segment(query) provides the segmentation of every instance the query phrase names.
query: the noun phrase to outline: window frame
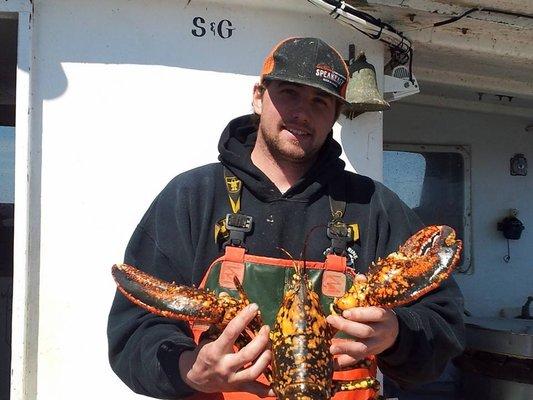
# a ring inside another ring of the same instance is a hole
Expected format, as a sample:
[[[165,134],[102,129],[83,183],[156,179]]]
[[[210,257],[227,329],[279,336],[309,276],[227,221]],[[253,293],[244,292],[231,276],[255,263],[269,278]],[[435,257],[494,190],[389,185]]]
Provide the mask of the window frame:
[[[389,142],[383,144],[383,151],[415,152],[416,153],[459,153],[463,159],[463,191],[464,195],[463,214],[463,225],[464,229],[462,259],[460,265],[456,268],[456,272],[471,275],[474,271],[474,266],[472,262],[472,254],[471,250],[472,242],[472,220],[471,193],[471,157],[470,146],[466,145],[425,144],[405,143],[399,143]],[[383,169],[383,176],[385,176],[385,172]]]
[[[11,348],[10,400],[35,400],[37,396],[38,335],[39,329],[40,222],[41,175],[40,164],[41,142],[39,104],[33,104],[33,55],[32,51],[33,15],[33,2],[29,0],[5,0],[0,3],[0,16],[18,19],[17,38],[17,64],[15,102],[15,195],[13,261],[13,267],[17,278],[13,280],[12,313],[12,326]]]

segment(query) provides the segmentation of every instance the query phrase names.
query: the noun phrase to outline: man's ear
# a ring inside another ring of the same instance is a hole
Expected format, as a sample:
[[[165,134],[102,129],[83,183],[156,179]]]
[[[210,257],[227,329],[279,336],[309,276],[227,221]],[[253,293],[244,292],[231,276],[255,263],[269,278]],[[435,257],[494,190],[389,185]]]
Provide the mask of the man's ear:
[[[259,83],[254,84],[253,95],[253,100],[252,102],[254,113],[258,115],[261,115],[262,111],[262,100],[265,88],[264,86]]]

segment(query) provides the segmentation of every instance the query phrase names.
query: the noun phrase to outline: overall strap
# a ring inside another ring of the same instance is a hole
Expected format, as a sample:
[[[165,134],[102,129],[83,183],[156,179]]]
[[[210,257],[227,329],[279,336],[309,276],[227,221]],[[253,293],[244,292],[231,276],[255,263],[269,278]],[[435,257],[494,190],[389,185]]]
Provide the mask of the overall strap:
[[[330,209],[332,218],[327,227],[327,235],[330,240],[331,238],[331,245],[326,251],[326,255],[333,254],[339,256],[346,256],[347,247],[350,242],[353,241],[353,237],[350,226],[345,223],[343,219],[346,208],[346,182],[343,174],[328,185]]]
[[[330,209],[332,217],[332,220],[342,220],[345,213],[346,207],[346,183],[344,179],[337,179],[328,185],[329,195]]]
[[[332,218],[327,227],[327,236],[331,241],[331,245],[324,253],[326,257],[325,265],[325,269],[322,280],[322,293],[331,297],[340,297],[344,294],[346,286],[347,260],[347,250],[348,244],[351,240],[348,230],[348,226],[343,222],[346,206],[346,186],[343,174],[340,177],[334,180],[328,186],[330,209]]]
[[[245,236],[251,232],[253,227],[253,217],[240,213],[241,203],[242,181],[234,175],[224,165],[224,173],[225,185],[232,213],[228,213],[223,223],[223,228],[230,232],[228,239],[224,242],[223,247],[230,246],[245,247],[244,242]]]
[[[229,203],[233,213],[237,214],[240,210],[241,202],[240,204],[241,199],[242,183],[240,179],[235,176],[224,166],[224,175],[225,185],[228,196]]]

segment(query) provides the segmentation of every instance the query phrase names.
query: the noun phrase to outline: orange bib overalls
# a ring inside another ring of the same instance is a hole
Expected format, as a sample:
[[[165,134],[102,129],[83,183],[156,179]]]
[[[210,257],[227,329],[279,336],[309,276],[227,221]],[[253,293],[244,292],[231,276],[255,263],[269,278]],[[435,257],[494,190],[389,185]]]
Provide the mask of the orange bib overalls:
[[[201,286],[219,293],[223,291],[238,297],[233,281],[234,276],[238,277],[250,301],[259,305],[263,322],[273,328],[276,315],[284,296],[285,283],[292,278],[294,262],[290,260],[259,256],[247,254],[245,248],[239,246],[243,244],[247,223],[251,223],[251,218],[238,213],[240,208],[240,198],[241,182],[225,169],[226,186],[234,215],[240,216],[241,229],[237,228],[239,240],[235,243],[230,240],[226,242],[225,253],[211,264],[202,281]],[[307,262],[307,275],[315,290],[320,296],[323,310],[329,310],[329,306],[335,297],[340,297],[352,284],[354,273],[352,269],[347,266],[346,257],[329,253],[324,262]],[[369,366],[334,373],[334,380],[350,380],[367,377],[375,377],[377,368],[373,357]],[[233,392],[231,393],[200,393],[190,398],[212,400],[230,399],[237,400],[260,399],[251,393]],[[373,389],[338,392],[332,399],[337,400],[367,400],[375,398],[376,394]],[[344,210],[339,211],[343,204],[330,198],[334,220],[341,221]],[[232,214],[228,214],[225,225],[219,227],[231,238],[232,224],[228,221]],[[196,327],[192,327],[197,341],[203,329]],[[258,381],[269,384],[262,375]],[[341,337],[332,340],[343,340]],[[329,236],[332,225],[328,229]]]

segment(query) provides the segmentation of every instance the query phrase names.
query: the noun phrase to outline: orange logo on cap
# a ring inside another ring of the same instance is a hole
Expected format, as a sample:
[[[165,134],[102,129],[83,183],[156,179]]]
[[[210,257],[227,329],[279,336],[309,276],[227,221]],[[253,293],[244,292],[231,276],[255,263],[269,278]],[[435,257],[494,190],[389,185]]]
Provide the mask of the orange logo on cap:
[[[316,68],[319,69],[327,71],[333,71],[333,68],[330,66],[326,64],[318,64],[317,63]]]

